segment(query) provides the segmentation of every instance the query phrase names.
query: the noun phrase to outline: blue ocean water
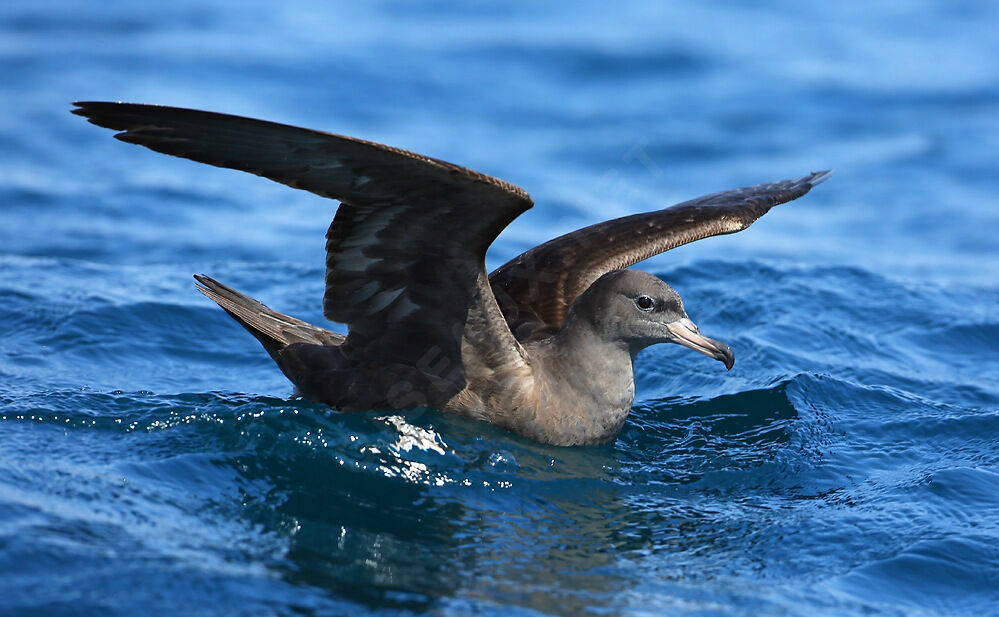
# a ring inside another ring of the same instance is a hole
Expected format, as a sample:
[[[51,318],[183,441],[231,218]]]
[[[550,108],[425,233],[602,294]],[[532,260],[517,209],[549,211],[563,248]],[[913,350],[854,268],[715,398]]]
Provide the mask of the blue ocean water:
[[[843,2],[506,3],[126,2],[7,0],[0,8],[0,441],[0,615],[31,615],[999,615],[999,36],[999,5],[985,1]],[[638,399],[620,438],[605,446],[567,449],[538,445],[485,425],[431,412],[344,415],[290,397],[290,386],[251,337],[193,288],[192,273],[205,272],[289,314],[322,324],[323,236],[336,204],[244,174],[207,167],[128,146],[67,112],[72,100],[121,100],[179,105],[247,115],[365,137],[466,165],[524,186],[538,203],[504,233],[488,255],[492,268],[549,237],[607,218],[655,208],[710,192],[836,167],[836,176],[799,201],[780,206],[743,233],[700,241],[641,264],[675,286],[704,333],[730,343],[738,357],[734,370],[674,345],[651,348],[637,360]]]

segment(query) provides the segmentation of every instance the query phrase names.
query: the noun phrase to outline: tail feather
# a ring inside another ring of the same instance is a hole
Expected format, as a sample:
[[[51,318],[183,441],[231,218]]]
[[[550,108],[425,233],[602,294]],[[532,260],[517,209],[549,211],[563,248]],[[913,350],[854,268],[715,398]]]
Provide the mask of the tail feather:
[[[298,343],[326,346],[339,346],[346,338],[342,335],[275,311],[261,303],[205,275],[193,275],[198,283],[198,290],[216,303],[260,341],[271,356],[281,365],[278,353],[287,346]]]

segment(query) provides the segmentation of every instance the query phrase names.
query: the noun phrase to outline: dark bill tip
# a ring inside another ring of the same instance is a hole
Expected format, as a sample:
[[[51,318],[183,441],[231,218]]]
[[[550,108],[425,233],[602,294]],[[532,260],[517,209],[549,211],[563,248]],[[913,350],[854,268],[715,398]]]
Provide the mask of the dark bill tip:
[[[674,337],[674,342],[699,352],[722,362],[728,371],[732,369],[735,360],[733,351],[727,344],[701,335],[696,325],[690,320],[685,318],[668,324],[667,328]]]
[[[722,349],[719,355],[714,357],[718,360],[723,362],[727,370],[731,370],[734,365],[735,360],[733,351],[731,349],[728,345],[719,341],[715,341]]]

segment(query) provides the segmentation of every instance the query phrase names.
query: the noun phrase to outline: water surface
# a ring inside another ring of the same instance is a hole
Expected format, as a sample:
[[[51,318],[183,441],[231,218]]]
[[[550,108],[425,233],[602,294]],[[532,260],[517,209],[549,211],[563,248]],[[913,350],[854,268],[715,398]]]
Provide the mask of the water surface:
[[[849,3],[816,7],[774,0],[750,7],[728,2],[467,5],[463,3],[175,2],[45,3],[9,0],[0,9],[0,440],[0,613],[7,615],[976,615],[998,614],[999,588],[999,171],[999,10],[988,2]],[[251,337],[193,288],[192,273],[205,272],[287,313],[322,324],[323,236],[336,204],[243,174],[176,160],[121,143],[69,113],[69,101],[89,99],[174,104],[255,116],[378,140],[467,165],[526,187],[538,204],[505,232],[488,254],[491,268],[554,235],[607,218],[668,205],[700,194],[836,167],[835,177],[798,202],[779,207],[744,233],[701,241],[642,264],[677,288],[702,331],[731,344],[738,358],[733,370],[675,345],[649,349],[637,361],[638,400],[620,438],[606,446],[568,449],[537,445],[488,426],[432,412],[345,415],[289,397],[291,387]]]

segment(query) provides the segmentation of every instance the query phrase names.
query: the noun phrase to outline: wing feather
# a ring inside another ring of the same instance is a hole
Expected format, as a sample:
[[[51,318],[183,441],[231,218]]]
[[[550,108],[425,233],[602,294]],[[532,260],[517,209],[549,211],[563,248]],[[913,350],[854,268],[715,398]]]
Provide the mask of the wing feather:
[[[510,327],[522,340],[540,327],[550,330],[559,327],[570,305],[593,281],[611,270],[627,267],[673,248],[710,236],[733,233],[745,229],[776,205],[796,199],[827,178],[832,171],[823,171],[792,179],[740,188],[699,197],[658,211],[627,216],[589,226],[554,239],[525,252],[494,271],[488,278]]]
[[[487,247],[514,218],[533,205],[527,193],[510,183],[440,160],[364,140],[248,118],[180,108],[121,103],[81,102],[73,112],[100,126],[120,131],[116,138],[161,152],[213,165],[244,171],[342,201],[327,234],[327,265],[324,313],[331,320],[348,324],[349,334],[341,349],[356,378],[347,378],[348,387],[363,388],[343,395],[352,407],[440,405],[466,385],[464,370],[477,350],[461,343],[476,340],[481,356],[491,362],[523,362],[522,349],[507,327],[486,280],[484,258]],[[471,321],[479,331],[472,337],[467,330]],[[423,400],[412,399],[412,394],[427,393]]]

